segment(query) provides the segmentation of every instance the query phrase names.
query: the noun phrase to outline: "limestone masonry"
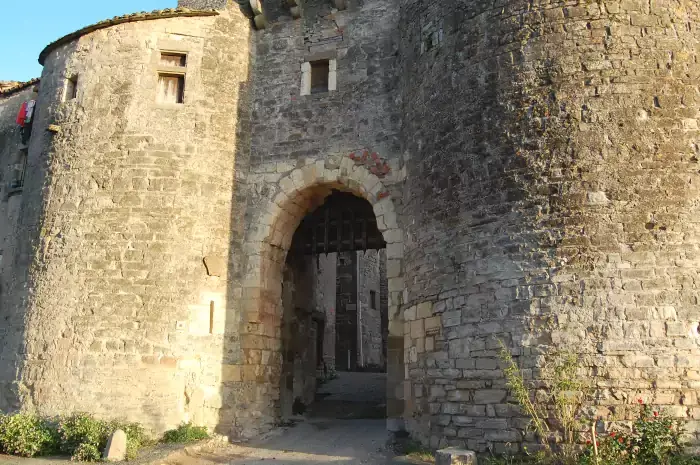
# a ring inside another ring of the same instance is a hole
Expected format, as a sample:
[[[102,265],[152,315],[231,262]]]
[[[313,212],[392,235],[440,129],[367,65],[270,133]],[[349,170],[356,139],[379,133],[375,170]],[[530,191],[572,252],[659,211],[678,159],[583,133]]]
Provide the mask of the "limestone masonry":
[[[582,375],[594,383],[587,413],[603,422],[632,418],[638,397],[684,419],[692,444],[700,445],[700,62],[700,2],[687,0],[180,0],[179,8],[116,18],[84,28],[49,45],[41,54],[41,82],[0,82],[0,411],[24,409],[50,414],[87,411],[103,417],[126,417],[159,432],[189,420],[235,437],[250,437],[273,427],[300,399],[312,396],[318,367],[340,363],[341,350],[354,363],[388,367],[387,426],[406,429],[427,445],[499,452],[535,441],[508,393],[498,358],[499,340],[504,342],[529,378],[539,381],[548,355],[566,350],[579,354]],[[356,279],[383,277],[373,310],[370,294],[356,295],[355,305],[372,311],[355,316],[355,345],[325,337],[350,325],[347,313],[330,312],[338,297],[310,290],[310,282],[329,290],[343,279],[343,265],[332,264],[355,250]],[[327,217],[321,234],[295,236],[302,221],[332,198],[354,206],[350,216]],[[32,118],[16,120],[21,105],[36,100]],[[321,254],[312,267],[304,247]],[[363,200],[353,205],[344,192]]]

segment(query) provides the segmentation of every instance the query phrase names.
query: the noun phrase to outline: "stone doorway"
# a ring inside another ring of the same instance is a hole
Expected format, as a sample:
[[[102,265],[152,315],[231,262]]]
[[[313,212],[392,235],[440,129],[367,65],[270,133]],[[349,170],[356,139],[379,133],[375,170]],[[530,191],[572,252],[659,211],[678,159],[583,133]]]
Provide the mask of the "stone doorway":
[[[307,214],[295,232],[285,263],[282,291],[282,351],[283,355],[281,393],[282,418],[286,419],[303,413],[326,418],[386,418],[386,382],[388,323],[388,307],[385,242],[379,230],[371,204],[360,197],[334,189],[321,205]]]
[[[259,199],[247,233],[244,251],[247,255],[241,290],[241,347],[244,363],[244,389],[237,397],[238,412],[252,413],[239,419],[239,434],[254,435],[257,428],[265,430],[281,420],[289,407],[289,396],[284,392],[294,388],[293,378],[283,375],[285,363],[290,365],[292,356],[283,346],[284,332],[300,333],[315,323],[317,332],[320,326],[312,311],[293,302],[311,302],[311,296],[308,292],[305,298],[290,297],[282,283],[294,280],[293,270],[307,269],[300,265],[304,252],[291,250],[295,233],[304,230],[304,219],[324,204],[327,198],[339,193],[352,196],[369,207],[378,232],[376,236],[362,234],[353,238],[358,243],[366,243],[371,250],[386,248],[387,308],[385,325],[388,335],[386,339],[386,413],[388,430],[403,429],[405,368],[404,363],[404,324],[400,308],[406,293],[403,275],[403,233],[398,227],[395,209],[389,192],[380,179],[349,159],[330,159],[295,169],[264,191],[269,200]],[[285,301],[287,307],[306,314],[304,321],[295,326],[283,324]],[[317,247],[315,255],[332,253],[333,241],[317,237],[316,246],[307,240],[302,247]]]

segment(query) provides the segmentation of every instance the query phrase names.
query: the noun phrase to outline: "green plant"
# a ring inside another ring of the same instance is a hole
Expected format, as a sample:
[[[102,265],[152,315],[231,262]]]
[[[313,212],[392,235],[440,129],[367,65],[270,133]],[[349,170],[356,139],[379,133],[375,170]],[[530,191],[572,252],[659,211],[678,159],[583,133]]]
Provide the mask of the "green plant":
[[[209,438],[210,437],[206,428],[201,426],[194,426],[190,423],[183,423],[175,429],[166,431],[163,438],[163,442],[170,443],[182,443],[193,442]]]
[[[128,423],[120,421],[114,421],[108,422],[96,419],[88,414],[82,413],[63,418],[59,422],[58,430],[60,435],[60,445],[61,451],[76,460],[89,461],[99,460],[101,453],[105,448],[110,437],[116,430],[121,429],[126,433],[127,439],[126,459],[130,460],[135,458],[140,448],[149,442],[146,433],[142,426],[136,423]]]
[[[101,460],[101,454],[100,450],[94,444],[88,443],[82,443],[75,449],[72,455],[71,460],[84,462],[95,462]]]
[[[543,365],[542,370],[543,386],[537,386],[526,381],[519,367],[503,342],[499,340],[500,348],[499,356],[504,366],[503,370],[509,390],[521,409],[530,419],[530,425],[544,450],[540,457],[527,456],[527,460],[537,459],[536,463],[547,463],[546,460],[552,460],[556,463],[573,464],[578,460],[579,452],[578,444],[579,440],[578,432],[582,429],[582,408],[588,386],[578,374],[579,365],[577,356],[570,353],[553,354],[552,358]],[[552,448],[556,443],[556,451]]]
[[[60,451],[77,459],[76,454],[79,450],[81,454],[89,454],[92,449],[85,444],[90,445],[99,451],[103,450],[106,445],[110,431],[108,423],[97,419],[85,413],[80,413],[68,417],[60,418],[58,426],[58,430],[60,437]]]
[[[55,451],[57,440],[55,432],[52,428],[51,423],[33,414],[22,413],[11,415],[7,415],[0,417],[0,448],[7,454],[29,457],[40,455],[45,455]]]
[[[123,430],[126,434],[127,438],[127,443],[126,460],[133,460],[137,456],[139,449],[152,443],[143,427],[137,423],[127,423],[118,421],[110,422],[109,430],[110,428],[110,435],[115,431],[119,429]]]
[[[605,465],[677,465],[693,463],[695,459],[682,456],[683,447],[681,440],[683,429],[681,422],[668,416],[663,410],[656,410],[640,401],[640,413],[633,425],[632,431],[627,433],[614,430],[601,438],[598,442],[598,453],[596,458],[595,449],[591,443],[588,448],[581,457],[580,464],[586,465],[599,463]]]
[[[634,428],[635,433],[632,437],[631,445],[639,465],[647,465],[670,464],[671,457],[681,454],[682,450],[681,438],[683,431],[683,426],[681,422],[668,416],[663,410],[655,411],[649,406],[642,403],[642,407],[639,418],[635,421]]]
[[[141,447],[149,443],[145,430],[139,424],[116,421],[108,422],[96,419],[87,414],[82,413],[56,419],[47,419],[31,414],[0,415],[0,450],[8,454],[30,457],[38,455],[59,454],[70,455],[73,460],[86,461],[98,461],[111,434],[119,428],[127,434],[127,460],[133,459]]]
[[[526,383],[518,366],[513,359],[511,354],[503,342],[499,340],[500,348],[499,356],[505,366],[503,370],[507,383],[508,388],[522,410],[530,419],[530,423],[543,446],[548,449],[550,448],[548,441],[550,433],[550,429],[543,416],[542,408],[536,405],[531,397],[530,390]]]
[[[544,378],[548,380],[549,388],[549,394],[546,401],[551,403],[553,410],[553,415],[549,420],[563,436],[558,452],[563,462],[568,463],[575,462],[579,454],[577,445],[579,441],[578,431],[583,430],[583,423],[580,417],[581,411],[588,386],[578,374],[578,357],[571,353],[558,354],[553,364],[546,364],[543,370]]]
[[[402,445],[402,452],[405,456],[418,461],[430,463],[435,463],[435,458],[434,454],[431,450],[424,447],[418,442],[413,440],[409,440]]]

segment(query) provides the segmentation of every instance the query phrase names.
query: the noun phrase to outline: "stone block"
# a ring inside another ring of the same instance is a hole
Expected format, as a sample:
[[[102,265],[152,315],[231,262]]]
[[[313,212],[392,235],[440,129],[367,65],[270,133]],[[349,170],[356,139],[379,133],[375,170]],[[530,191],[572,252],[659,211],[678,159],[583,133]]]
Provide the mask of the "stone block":
[[[424,323],[426,334],[436,334],[440,332],[441,320],[439,316],[434,317],[426,318]]]
[[[424,324],[424,320],[414,320],[416,321],[411,321],[410,326],[410,334],[412,338],[417,338],[426,336],[425,335]]]
[[[476,453],[468,450],[450,447],[452,448],[441,449],[437,451],[435,456],[436,460],[435,465],[477,465],[477,460]]]
[[[420,318],[428,318],[432,316],[433,316],[433,314],[432,310],[433,306],[432,302],[424,302],[417,305],[417,317]]]
[[[241,376],[241,365],[233,365],[223,364],[222,367],[222,382],[240,382],[242,377]]]
[[[497,404],[501,403],[505,400],[507,393],[505,390],[497,389],[484,389],[475,391],[474,396],[474,404]]]
[[[111,436],[104,451],[103,456],[106,461],[115,462],[124,461],[126,457],[127,447],[127,434],[122,430],[116,430]]]
[[[226,259],[222,257],[214,256],[208,256],[203,259],[207,272],[208,276],[215,276],[220,277],[226,275]]]

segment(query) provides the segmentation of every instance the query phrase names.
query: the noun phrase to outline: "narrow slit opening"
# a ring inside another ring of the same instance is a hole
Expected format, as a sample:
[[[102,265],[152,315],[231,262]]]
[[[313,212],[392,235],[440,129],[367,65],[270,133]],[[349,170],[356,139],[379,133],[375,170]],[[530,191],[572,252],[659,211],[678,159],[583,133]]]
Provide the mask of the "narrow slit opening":
[[[209,334],[213,334],[214,328],[214,319],[215,307],[215,303],[214,301],[210,301],[210,312],[209,330]]]

